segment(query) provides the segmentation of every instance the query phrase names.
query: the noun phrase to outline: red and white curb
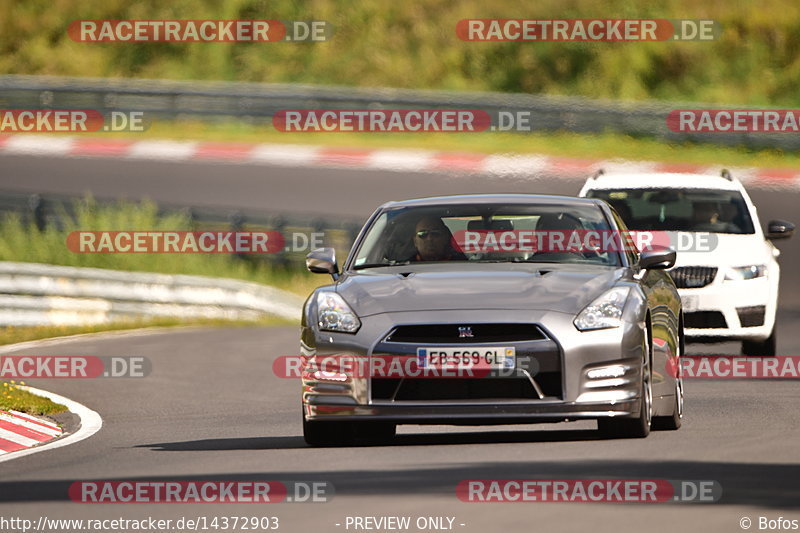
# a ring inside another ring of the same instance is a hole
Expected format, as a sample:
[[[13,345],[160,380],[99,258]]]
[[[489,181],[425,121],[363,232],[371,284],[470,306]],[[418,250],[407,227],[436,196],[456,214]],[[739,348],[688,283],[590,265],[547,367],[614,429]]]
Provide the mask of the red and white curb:
[[[352,168],[393,171],[477,173],[500,177],[532,179],[548,176],[570,179],[583,179],[602,168],[608,172],[644,173],[655,172],[693,173],[718,175],[722,167],[726,167],[748,187],[800,189],[800,169],[733,168],[723,164],[712,166],[704,165],[639,161],[567,158],[541,155],[487,154],[401,149],[369,149],[287,144],[263,144],[135,140],[101,138],[59,137],[30,134],[0,135],[0,153],[66,157],[110,158],[134,160],[184,161],[199,162],[203,161],[307,167]]]
[[[0,411],[0,458],[0,462],[16,459],[28,455],[69,445],[92,436],[102,427],[102,420],[98,413],[74,401],[54,393],[27,386],[21,388],[37,395],[45,397],[55,402],[66,406],[69,411],[77,415],[80,419],[80,426],[76,432],[64,435],[61,429],[54,424],[16,411]]]
[[[16,411],[0,411],[0,456],[13,452],[32,448],[61,436],[63,432],[56,424]]]

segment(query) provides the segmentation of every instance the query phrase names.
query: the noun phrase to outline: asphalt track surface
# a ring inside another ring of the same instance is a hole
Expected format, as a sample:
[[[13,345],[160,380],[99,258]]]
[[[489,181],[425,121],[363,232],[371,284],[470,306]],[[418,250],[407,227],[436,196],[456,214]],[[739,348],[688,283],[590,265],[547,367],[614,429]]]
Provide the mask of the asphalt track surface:
[[[151,334],[88,338],[19,351],[14,354],[58,355],[145,356],[152,362],[153,374],[141,379],[31,380],[31,384],[66,396],[99,412],[105,421],[101,431],[84,442],[0,464],[0,517],[95,519],[198,516],[279,516],[282,531],[345,531],[346,516],[455,516],[455,531],[741,531],[740,518],[749,517],[757,531],[759,517],[800,519],[800,382],[791,380],[688,380],[685,426],[677,432],[654,432],[645,440],[601,440],[590,422],[554,425],[477,428],[403,426],[393,444],[355,448],[310,449],[302,441],[299,414],[299,382],[273,376],[270,363],[276,356],[297,353],[297,328],[175,330]],[[380,173],[366,171],[253,167],[241,165],[152,163],[3,157],[0,189],[78,194],[90,189],[97,197],[150,197],[160,201],[366,217],[375,206],[388,199],[461,192],[537,192],[575,194],[580,183],[555,179],[515,180],[482,176]],[[457,482],[470,479],[567,479],[571,478],[715,480],[723,487],[721,501],[707,504],[463,503],[454,495]],[[69,501],[66,488],[75,480],[237,480],[330,481],[337,495],[328,503],[256,505],[146,504],[82,504]],[[800,282],[797,278],[797,241],[781,244],[784,276],[779,323],[781,355],[800,355]],[[762,218],[795,218],[797,193],[783,191],[753,191]],[[736,353],[735,344],[691,347],[692,353]]]
[[[577,195],[583,181],[546,175],[501,177],[457,172],[445,173],[398,172],[343,168],[291,168],[276,166],[206,162],[178,162],[29,156],[0,154],[0,191],[80,195],[89,192],[97,198],[151,199],[157,202],[179,206],[208,206],[268,214],[293,214],[343,218],[362,222],[380,205],[388,201],[427,196],[478,193],[532,193]],[[793,189],[750,189],[750,194],[756,205],[763,225],[770,219],[781,218],[800,223],[800,191]],[[793,309],[800,309],[800,238],[780,242],[783,287],[779,302]]]

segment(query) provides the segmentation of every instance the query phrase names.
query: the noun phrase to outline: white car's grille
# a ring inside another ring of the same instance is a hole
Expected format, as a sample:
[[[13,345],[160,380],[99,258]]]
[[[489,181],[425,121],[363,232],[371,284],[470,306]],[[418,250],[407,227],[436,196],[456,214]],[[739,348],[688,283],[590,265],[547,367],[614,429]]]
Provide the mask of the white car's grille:
[[[699,288],[709,285],[714,279],[718,271],[717,267],[695,266],[685,266],[676,268],[669,271],[669,273],[673,279],[677,288]]]

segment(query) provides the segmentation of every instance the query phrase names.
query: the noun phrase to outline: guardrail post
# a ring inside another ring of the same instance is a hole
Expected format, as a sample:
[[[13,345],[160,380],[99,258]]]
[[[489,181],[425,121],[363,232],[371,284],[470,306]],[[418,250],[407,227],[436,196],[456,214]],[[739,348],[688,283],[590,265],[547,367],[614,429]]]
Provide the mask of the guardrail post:
[[[245,217],[238,210],[230,215],[229,219],[229,223],[230,231],[237,232],[242,231],[244,227]],[[238,252],[232,255],[241,260],[248,260],[247,254]]]
[[[44,202],[39,194],[32,194],[28,200],[28,205],[30,212],[32,221],[40,232],[45,230],[46,226],[46,219],[44,209]]]
[[[280,233],[285,238],[287,238],[286,230],[287,222],[283,216],[278,215],[273,219],[272,230]],[[272,255],[272,262],[276,265],[284,268],[288,266],[289,260],[285,251],[282,250]]]
[[[189,230],[193,231],[197,231],[197,222],[196,215],[194,209],[190,207],[183,208],[183,213],[187,220]]]

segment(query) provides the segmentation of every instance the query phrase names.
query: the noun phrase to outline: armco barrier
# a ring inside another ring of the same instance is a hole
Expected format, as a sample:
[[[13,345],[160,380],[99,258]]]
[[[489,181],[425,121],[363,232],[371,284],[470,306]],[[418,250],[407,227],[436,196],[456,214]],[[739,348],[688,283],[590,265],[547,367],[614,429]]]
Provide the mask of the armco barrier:
[[[242,320],[255,319],[271,315],[291,319],[299,319],[303,299],[288,292],[255,283],[210,277],[129,272],[90,268],[67,267],[32,263],[0,262],[0,326],[97,324],[132,318],[175,317],[182,318],[221,318]]]
[[[642,101],[630,102],[523,94],[336,87],[293,84],[269,84],[234,82],[212,82],[127,79],[76,78],[42,76],[0,75],[0,109],[92,109],[105,114],[111,111],[143,111],[146,116],[171,119],[180,118],[209,121],[232,117],[259,122],[267,121],[281,109],[481,109],[494,116],[500,111],[530,113],[532,131],[567,131],[585,133],[615,132],[637,137],[650,137],[677,142],[689,141],[760,148],[800,149],[800,136],[784,133],[728,132],[724,133],[674,132],[667,127],[666,119],[670,112],[679,109],[723,109],[719,106],[699,103]]]

